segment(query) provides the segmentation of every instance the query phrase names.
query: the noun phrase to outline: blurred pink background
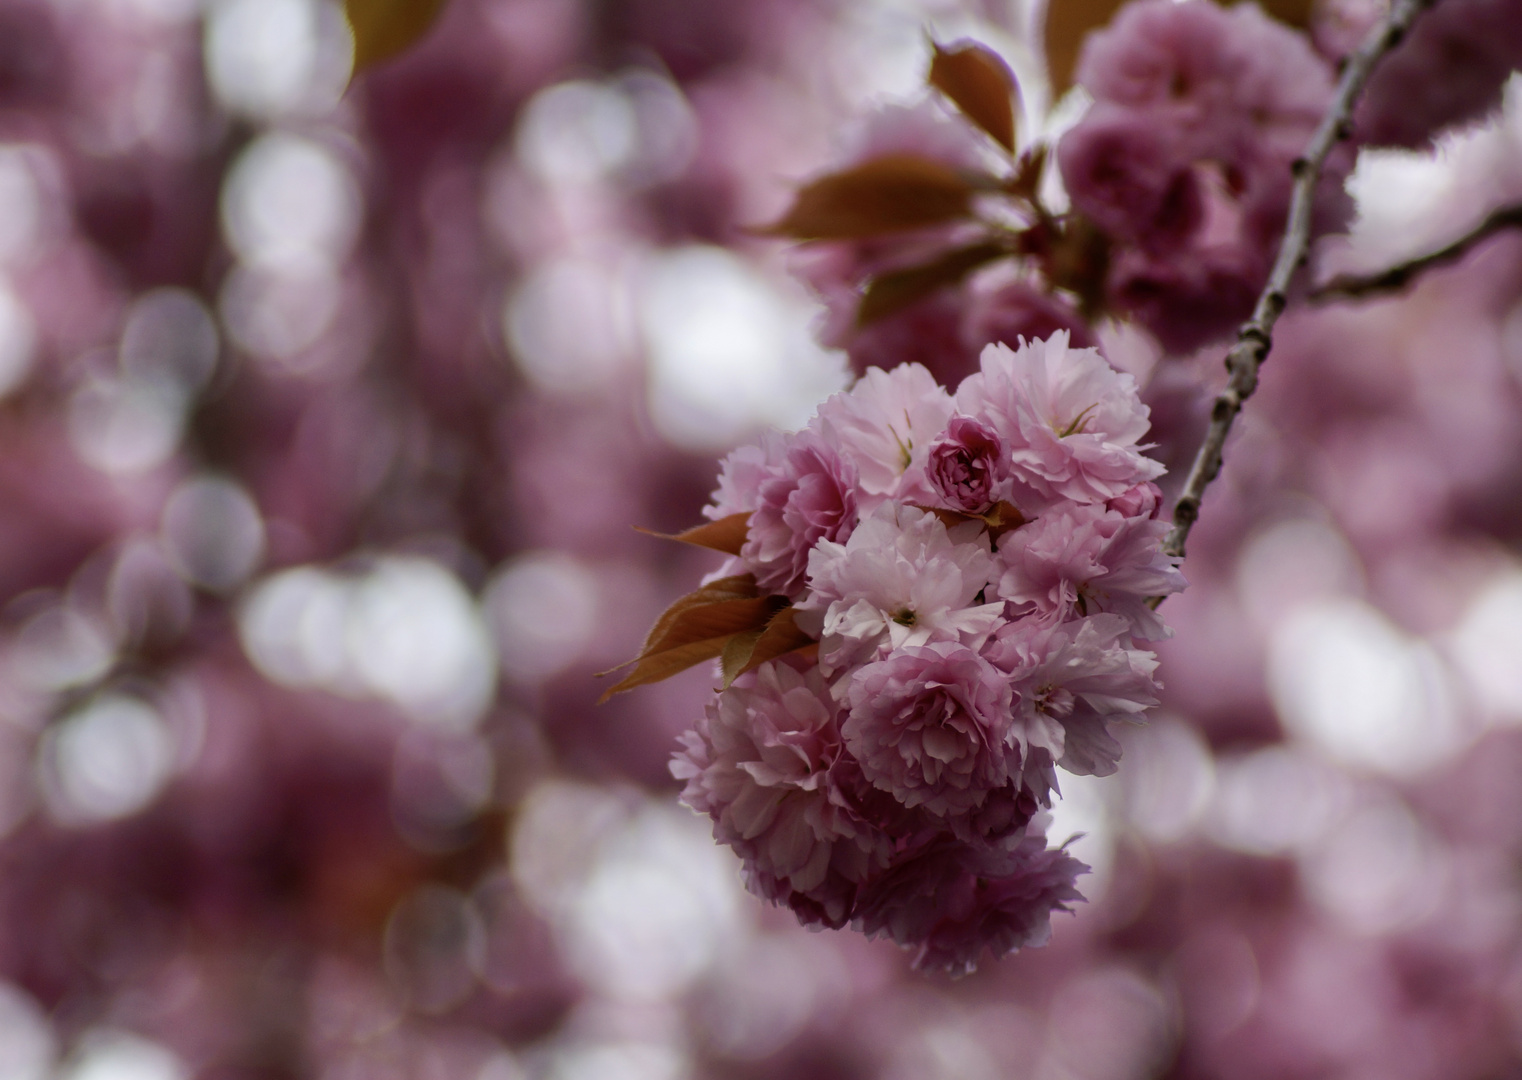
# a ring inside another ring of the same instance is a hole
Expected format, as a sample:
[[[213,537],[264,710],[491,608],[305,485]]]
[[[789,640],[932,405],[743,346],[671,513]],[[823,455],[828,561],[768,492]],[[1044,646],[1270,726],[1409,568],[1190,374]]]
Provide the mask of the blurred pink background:
[[[349,44],[341,10],[326,0],[0,0],[0,1079],[844,1080],[1393,1079],[1522,1077],[1522,243],[1508,235],[1397,298],[1292,311],[1191,541],[1188,591],[1162,608],[1177,634],[1161,648],[1165,700],[1110,779],[1067,777],[1051,831],[1094,868],[1077,914],[1056,916],[1054,941],[955,981],[913,974],[892,944],[805,930],[742,891],[735,860],[677,800],[665,763],[713,685],[705,668],[596,706],[598,672],[632,656],[652,618],[718,560],[632,531],[695,524],[723,452],[769,425],[795,426],[848,378],[843,356],[814,342],[823,309],[789,274],[786,246],[743,231],[781,213],[796,182],[831,164],[872,102],[916,100],[927,62],[926,32],[989,42],[1023,74],[1028,125],[1044,115],[1035,4],[1014,0],[453,0],[425,42],[346,87]],[[1522,86],[1513,80],[1501,116],[1443,138],[1435,152],[1366,151],[1348,184],[1360,211],[1351,236],[1323,242],[1327,269],[1373,269],[1444,242],[1522,191]],[[1100,342],[1146,385],[1160,458],[1182,471],[1220,378],[1220,348],[1166,361],[1140,332],[1107,325]]]

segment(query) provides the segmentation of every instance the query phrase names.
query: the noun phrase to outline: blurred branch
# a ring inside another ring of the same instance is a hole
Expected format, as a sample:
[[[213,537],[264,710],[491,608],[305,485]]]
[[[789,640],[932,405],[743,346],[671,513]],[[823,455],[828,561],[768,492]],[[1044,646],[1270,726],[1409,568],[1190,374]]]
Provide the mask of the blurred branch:
[[[1302,156],[1293,163],[1294,183],[1285,234],[1275,262],[1250,320],[1243,325],[1226,359],[1229,381],[1213,404],[1210,425],[1174,509],[1173,526],[1163,544],[1165,554],[1182,558],[1205,491],[1222,467],[1224,445],[1236,416],[1257,387],[1259,371],[1272,346],[1272,330],[1285,307],[1290,280],[1307,258],[1314,193],[1326,159],[1337,142],[1349,136],[1353,108],[1368,78],[1380,59],[1401,41],[1415,20],[1435,0],[1395,0],[1386,18],[1345,61],[1332,102]]]
[[[1308,297],[1315,302],[1362,298],[1370,295],[1401,290],[1415,277],[1433,267],[1457,261],[1484,240],[1506,229],[1522,227],[1522,205],[1513,205],[1496,210],[1471,231],[1441,249],[1371,275],[1340,275],[1313,290]]]

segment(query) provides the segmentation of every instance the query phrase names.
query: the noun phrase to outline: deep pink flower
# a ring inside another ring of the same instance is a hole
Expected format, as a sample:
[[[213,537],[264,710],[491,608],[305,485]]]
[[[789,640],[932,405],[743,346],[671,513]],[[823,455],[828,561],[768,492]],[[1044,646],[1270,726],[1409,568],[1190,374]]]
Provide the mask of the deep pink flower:
[[[942,642],[902,649],[853,673],[849,688],[849,713],[841,727],[843,739],[870,782],[891,794],[906,807],[922,806],[936,814],[962,813],[981,805],[989,792],[1004,785],[1009,777],[1010,686],[1007,677],[975,652],[955,642]]]
[[[1082,899],[1075,879],[1089,869],[1062,848],[1048,849],[1044,837],[1033,833],[1011,851],[977,847],[946,838],[932,842],[895,865],[861,891],[856,925],[869,936],[887,936],[902,946],[916,949],[914,967],[921,969],[943,969],[957,976],[972,971],[984,950],[996,959],[1024,947],[1043,945],[1050,939],[1050,915],[1053,910],[1069,911],[1068,902]]]
[[[847,917],[850,894],[870,869],[877,840],[832,780],[832,770],[842,752],[835,707],[817,667],[802,671],[781,662],[762,665],[746,686],[739,682],[718,695],[694,730],[682,736],[682,748],[671,761],[672,775],[686,781],[681,801],[713,819],[715,838],[733,847],[748,862],[747,880],[758,894],[775,902],[788,902],[795,892],[817,903],[837,925]]]
[[[1008,469],[1003,442],[995,431],[977,420],[964,416],[954,416],[944,434],[929,448],[926,472],[929,483],[943,505],[969,513],[983,513],[1003,496]]]

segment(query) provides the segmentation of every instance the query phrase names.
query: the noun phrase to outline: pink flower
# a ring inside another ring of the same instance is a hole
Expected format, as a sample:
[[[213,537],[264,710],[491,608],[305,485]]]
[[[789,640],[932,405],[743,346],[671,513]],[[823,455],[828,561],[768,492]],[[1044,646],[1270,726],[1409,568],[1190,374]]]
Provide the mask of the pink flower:
[[[1156,703],[1155,654],[1131,646],[1129,623],[1119,615],[1103,614],[1051,626],[1025,620],[1005,625],[986,646],[983,655],[1012,681],[1015,697],[1011,737],[1028,756],[1032,747],[1041,747],[1062,767],[1076,774],[1108,775],[1114,773],[1121,749],[1108,731],[1110,721],[1135,718]]]
[[[821,405],[810,427],[854,467],[859,480],[861,513],[868,514],[886,498],[922,498],[929,493],[923,488],[923,468],[931,442],[943,431],[954,410],[950,396],[923,367],[916,364],[904,364],[887,371],[871,367],[851,389],[832,396]]]
[[[1013,475],[1031,487],[1050,504],[1064,499],[1084,503],[1104,501],[1162,473],[1163,465],[1142,456],[1138,442],[1148,431],[1148,411],[1137,396],[1134,378],[1114,371],[1094,349],[1069,349],[1067,332],[1059,332],[1046,341],[1025,342],[1018,350],[994,344],[984,350],[980,372],[963,381],[956,394],[958,411],[981,420],[1001,436],[1009,450]]]
[[[1058,161],[1074,207],[1113,238],[1162,254],[1176,255],[1199,226],[1205,210],[1198,177],[1192,169],[1193,149],[1175,113],[1141,114],[1130,108],[1102,103],[1094,107],[1058,144]]]
[[[946,385],[956,384],[977,369],[978,358],[985,346],[995,343],[1015,345],[1022,339],[1048,338],[1058,330],[1067,330],[1073,343],[1080,347],[1092,347],[1098,342],[1080,314],[1070,303],[1022,280],[1010,279],[1006,271],[1010,264],[1001,264],[981,273],[970,283],[968,296],[962,299],[965,312],[962,335],[968,358],[964,367],[951,378],[949,374],[941,376]]]
[[[1129,518],[1156,518],[1161,508],[1162,494],[1159,488],[1151,482],[1144,482],[1107,501],[1107,508]]]
[[[760,666],[749,686],[738,683],[719,694],[671,762],[672,775],[686,781],[681,801],[714,820],[714,838],[735,848],[747,862],[747,880],[753,891],[775,902],[790,902],[794,892],[813,902],[837,925],[846,919],[854,886],[868,874],[876,841],[833,780],[831,771],[842,753],[834,706],[817,667],[801,672],[784,662]]]
[[[1009,756],[1005,738],[1009,726],[1011,694],[1007,677],[976,653],[953,641],[898,650],[885,659],[862,667],[850,678],[849,713],[841,729],[845,743],[872,784],[890,793],[907,808],[922,806],[936,814],[960,813],[980,806],[989,792],[1004,785],[1008,778]]]
[[[1170,636],[1167,627],[1145,601],[1152,596],[1165,596],[1182,590],[1186,583],[1174,558],[1161,554],[1161,540],[1168,530],[1166,523],[1145,518],[1127,518],[1098,506],[1073,506],[1057,509],[1001,537],[997,546],[1005,569],[996,588],[1000,596],[1027,609],[1040,621],[1052,623],[1099,612],[1113,612],[1124,616],[1136,637],[1150,641]]]
[[[809,594],[796,606],[798,625],[821,639],[820,661],[828,675],[860,662],[870,662],[891,650],[925,645],[935,641],[958,641],[976,649],[1003,617],[1003,602],[979,603],[978,598],[997,573],[982,524],[975,522],[948,529],[934,515],[912,506],[885,504],[860,524],[845,544],[822,540],[809,557]]]
[[[806,429],[790,436],[768,431],[759,445],[739,448],[724,460],[718,489],[705,513],[715,519],[739,512],[751,512],[747,539],[740,556],[763,590],[796,598],[801,595],[810,551],[820,540],[844,540],[850,535],[857,518],[855,468],[817,433]]]
[[[1044,945],[1050,938],[1050,917],[1052,910],[1071,910],[1066,902],[1083,899],[1074,883],[1089,868],[1060,848],[1047,850],[1044,836],[1030,835],[1011,851],[977,847],[946,838],[932,842],[892,867],[861,892],[855,924],[870,936],[887,936],[902,946],[917,949],[913,965],[919,969],[943,969],[956,976],[971,972],[985,949],[995,960],[1023,947]]]
[[[970,513],[983,513],[1002,497],[1002,483],[1008,475],[1004,446],[997,433],[977,420],[962,415],[951,419],[943,436],[929,447],[926,469],[928,481],[944,506]]]

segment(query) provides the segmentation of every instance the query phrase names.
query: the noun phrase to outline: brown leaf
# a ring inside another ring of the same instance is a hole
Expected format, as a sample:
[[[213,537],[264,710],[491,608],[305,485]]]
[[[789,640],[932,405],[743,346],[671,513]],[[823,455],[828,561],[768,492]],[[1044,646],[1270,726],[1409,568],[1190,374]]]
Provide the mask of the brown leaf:
[[[1088,32],[1107,23],[1126,0],[1047,0],[1045,39],[1047,65],[1054,95],[1060,96],[1071,84],[1083,41]]]
[[[721,656],[729,640],[736,635],[765,628],[775,613],[788,602],[783,596],[759,596],[753,574],[716,580],[679,599],[658,618],[638,656],[631,662],[635,669],[601,696],[600,703],[617,693],[648,683],[660,681],[705,660]]]
[[[754,670],[762,664],[786,654],[818,645],[816,641],[796,626],[796,609],[789,606],[778,611],[763,629],[736,636],[724,650],[722,662],[725,689],[741,674]]]
[[[1312,12],[1316,0],[1259,0],[1259,4],[1265,12],[1287,25],[1300,29],[1306,29],[1310,26]]]
[[[715,550],[732,555],[739,555],[747,537],[749,517],[749,512],[741,512],[673,534],[665,534],[638,527],[636,531],[658,538],[673,540]]]
[[[405,50],[427,32],[444,6],[444,0],[345,0],[345,11],[354,36],[354,73],[386,60]]]
[[[983,514],[968,513],[947,508],[924,506],[916,507],[936,516],[947,528],[977,520],[986,526],[991,540],[996,540],[1005,533],[1024,525],[1028,522],[1014,505],[1006,501],[1001,501]]]
[[[929,263],[883,274],[873,279],[866,289],[857,312],[857,325],[864,326],[895,313],[938,289],[958,282],[974,270],[1009,253],[1002,245],[990,241],[947,252]]]
[[[953,102],[962,113],[996,140],[1007,151],[1013,154],[1015,145],[1015,124],[1014,101],[1019,91],[1014,74],[1002,58],[985,46],[971,42],[948,50],[932,42],[933,50],[928,82]]]
[[[854,239],[939,224],[969,216],[975,184],[942,163],[910,154],[891,154],[875,158],[847,170],[823,177],[799,189],[793,204],[780,221],[756,231],[799,239]]]

